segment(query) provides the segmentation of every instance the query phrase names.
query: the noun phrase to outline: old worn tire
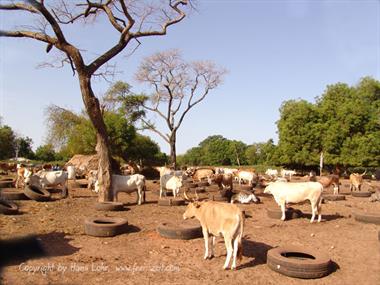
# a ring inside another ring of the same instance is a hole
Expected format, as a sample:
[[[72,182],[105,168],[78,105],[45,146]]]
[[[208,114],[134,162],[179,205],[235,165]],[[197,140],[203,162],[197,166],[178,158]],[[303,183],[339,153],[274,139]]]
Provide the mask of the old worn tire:
[[[195,190],[193,192],[195,193],[195,191],[198,193],[205,193],[206,192],[206,188],[204,187],[197,187],[191,190]]]
[[[160,224],[157,228],[157,232],[163,237],[169,238],[172,239],[180,239],[187,240],[191,239],[200,238],[203,236],[202,231],[202,229],[199,223],[191,221],[182,221],[177,223],[173,222],[165,222]]]
[[[122,218],[114,217],[103,217],[99,218],[89,218],[85,219],[84,224],[84,231],[86,235],[98,237],[112,237],[126,232],[128,227],[128,223],[126,219]]]
[[[285,220],[287,220],[299,218],[303,216],[303,212],[299,210],[290,207],[285,210]],[[280,208],[267,208],[267,214],[269,218],[277,219],[281,219],[282,213]]]
[[[337,201],[346,200],[345,195],[339,194],[336,195],[332,194],[324,194],[323,196],[322,194],[322,198],[325,200],[330,201]]]
[[[87,188],[88,186],[88,180],[86,179],[77,179],[76,182],[79,186],[79,188]]]
[[[228,202],[228,198],[226,197],[224,197],[219,194],[214,194],[216,195],[211,195],[210,198],[210,200],[214,201],[223,202]]]
[[[29,200],[29,199],[25,194],[24,192],[15,188],[5,188],[0,190],[0,196],[2,199],[11,200]]]
[[[209,186],[209,183],[206,181],[202,181],[197,183],[196,183],[198,187],[205,187]]]
[[[188,188],[196,188],[197,186],[197,184],[192,182],[186,182],[188,183],[184,183],[183,187],[184,186]]]
[[[45,189],[50,193],[52,194],[57,193],[62,193],[62,189],[61,187],[57,188],[59,187],[46,187]]]
[[[158,201],[158,205],[161,206],[180,206],[185,205],[185,200],[178,198],[167,198],[165,199],[159,199]]]
[[[0,213],[7,215],[14,215],[19,213],[17,204],[16,204],[13,202],[1,199],[0,200]]]
[[[27,185],[24,189],[24,192],[27,197],[33,200],[41,202],[50,200],[51,194],[46,190],[36,186],[31,185]]]
[[[4,178],[0,179],[0,188],[10,188],[14,186],[15,182],[15,180],[11,178]]]
[[[267,265],[273,270],[287,276],[305,279],[312,279],[324,277],[330,273],[331,269],[331,261],[329,257],[318,250],[306,250],[302,248],[293,246],[288,246],[284,247],[279,247],[271,249],[267,253]]]
[[[380,214],[378,213],[371,213],[359,212],[361,213],[356,213],[354,214],[355,218],[355,220],[360,222],[367,223],[371,223],[375,224],[380,225]]]
[[[123,203],[119,202],[97,202],[95,205],[95,209],[99,211],[122,211],[124,210],[124,206]]]
[[[359,197],[363,198],[366,197],[370,197],[372,193],[370,192],[364,191],[366,192],[353,192],[350,194],[354,197]]]

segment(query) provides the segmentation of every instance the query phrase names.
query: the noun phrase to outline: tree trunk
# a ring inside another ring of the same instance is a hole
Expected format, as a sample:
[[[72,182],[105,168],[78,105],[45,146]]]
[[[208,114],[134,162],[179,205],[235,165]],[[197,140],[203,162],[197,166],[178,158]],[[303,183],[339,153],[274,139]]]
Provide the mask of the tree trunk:
[[[82,97],[87,113],[96,131],[97,137],[97,142],[96,149],[99,159],[98,176],[99,190],[99,194],[98,199],[100,202],[107,201],[112,201],[113,197],[111,189],[111,182],[112,171],[110,157],[110,152],[108,146],[108,137],[106,128],[98,99],[94,95],[91,85],[91,76],[86,74],[79,74],[79,78]]]
[[[175,169],[177,168],[176,155],[176,132],[172,132],[170,139],[170,161],[173,168]]]

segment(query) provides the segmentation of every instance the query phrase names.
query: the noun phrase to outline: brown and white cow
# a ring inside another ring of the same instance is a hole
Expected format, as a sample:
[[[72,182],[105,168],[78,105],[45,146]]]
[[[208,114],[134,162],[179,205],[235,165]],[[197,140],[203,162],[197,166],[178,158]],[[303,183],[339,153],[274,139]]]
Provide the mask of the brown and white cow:
[[[233,190],[233,175],[231,174],[211,174],[213,175],[206,177],[208,178],[208,182],[211,186],[212,183],[216,183],[218,186],[220,190],[227,188],[228,188],[231,190]]]
[[[224,238],[227,254],[226,260],[222,269],[227,269],[233,256],[233,259],[231,269],[236,269],[236,259],[241,260],[242,254],[242,239],[244,228],[244,216],[241,210],[235,205],[221,202],[207,201],[197,202],[199,201],[192,201],[187,207],[183,217],[185,219],[194,218],[198,219],[201,225],[205,243],[205,252],[204,259],[211,259],[214,253],[215,237],[222,235]],[[209,253],[209,237],[211,234],[211,248]]]
[[[333,185],[333,194],[335,195],[339,194],[339,176],[335,174],[331,174],[327,176],[322,176],[318,179],[317,179],[319,183],[321,183],[324,188],[327,188]]]
[[[355,173],[350,174],[349,181],[350,179],[350,191],[355,190],[361,191],[361,186],[363,183],[363,176],[365,175],[366,171],[363,174]]]
[[[31,170],[24,166],[20,164],[18,164],[17,167],[17,175],[15,185],[16,188],[23,188],[25,185],[25,180],[29,178],[33,173]]]
[[[214,174],[214,170],[213,169],[203,168],[199,168],[201,169],[196,169],[192,177],[194,181],[199,181],[199,183],[202,179],[206,179],[210,176]]]

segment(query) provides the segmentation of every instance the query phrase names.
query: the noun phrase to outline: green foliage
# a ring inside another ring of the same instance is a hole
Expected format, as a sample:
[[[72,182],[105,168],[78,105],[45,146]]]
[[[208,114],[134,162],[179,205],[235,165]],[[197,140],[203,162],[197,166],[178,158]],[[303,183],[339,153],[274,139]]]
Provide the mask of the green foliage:
[[[49,162],[57,160],[59,160],[54,149],[53,145],[49,144],[45,144],[47,145],[39,146],[36,150],[35,155],[35,159],[41,161],[45,162]]]
[[[9,126],[5,125],[4,126],[0,124],[0,158],[1,160],[10,158],[15,156],[16,137],[13,131]]]
[[[292,100],[284,102],[280,109],[280,118],[277,123],[279,135],[279,144],[274,156],[275,161],[279,164],[292,166],[301,165],[319,165],[319,152],[324,151],[324,162],[328,165],[342,164],[348,166],[364,167],[371,166],[379,166],[380,162],[380,82],[368,77],[361,79],[358,85],[350,87],[346,84],[340,83],[328,86],[325,92],[317,98],[315,105],[304,100]]]
[[[16,139],[16,143],[18,150],[18,157],[24,157],[30,159],[34,159],[35,154],[34,153],[32,149],[32,146],[33,142],[31,138],[27,137],[20,137]]]
[[[264,165],[271,164],[273,160],[274,152],[275,154],[276,147],[274,144],[273,139],[271,139],[264,143],[255,143],[251,145],[250,145],[246,148],[245,155],[247,160],[247,164],[252,165]]]

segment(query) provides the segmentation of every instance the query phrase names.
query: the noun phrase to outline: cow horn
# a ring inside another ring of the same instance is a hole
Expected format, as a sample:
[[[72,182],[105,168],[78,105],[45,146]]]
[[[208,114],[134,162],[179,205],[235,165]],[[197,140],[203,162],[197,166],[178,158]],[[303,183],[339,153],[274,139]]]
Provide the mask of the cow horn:
[[[199,197],[195,188],[195,197],[196,195],[195,201],[198,201],[199,199]]]
[[[184,191],[183,195],[184,193],[184,198],[189,201],[193,201],[187,196],[186,189],[185,187]]]
[[[360,175],[363,176],[366,174],[366,169],[363,173],[363,174]]]

